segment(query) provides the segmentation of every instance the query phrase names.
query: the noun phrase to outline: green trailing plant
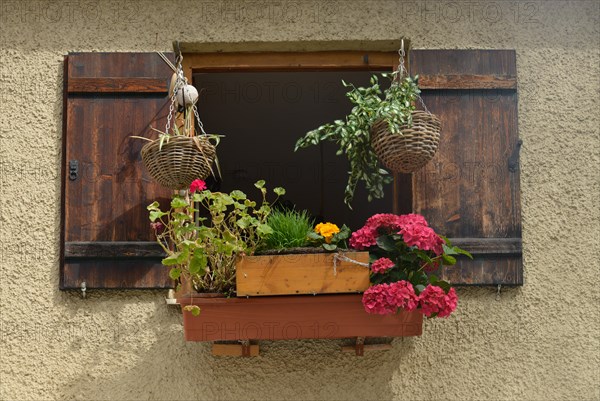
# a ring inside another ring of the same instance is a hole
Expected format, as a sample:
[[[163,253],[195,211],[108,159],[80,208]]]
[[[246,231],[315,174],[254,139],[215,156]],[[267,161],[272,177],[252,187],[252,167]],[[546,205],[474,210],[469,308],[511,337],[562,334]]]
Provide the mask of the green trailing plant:
[[[397,71],[392,73],[381,75],[392,80],[389,88],[382,92],[377,75],[373,75],[370,80],[371,87],[356,87],[350,83],[342,82],[345,87],[351,88],[346,95],[354,106],[344,120],[337,120],[332,123],[323,125],[314,130],[310,131],[296,142],[295,151],[327,140],[336,143],[339,148],[337,155],[345,154],[349,162],[350,166],[348,181],[345,191],[344,201],[350,208],[358,182],[362,181],[368,192],[368,200],[382,198],[384,194],[384,186],[392,181],[393,177],[384,169],[380,167],[378,159],[371,145],[371,128],[374,123],[382,120],[387,123],[391,132],[401,135],[399,127],[404,124],[412,125],[411,113],[415,108],[414,104],[420,92],[418,85],[418,77],[402,76],[401,72]]]
[[[155,202],[148,206],[149,214],[158,242],[168,256],[162,260],[162,264],[170,268],[169,274],[172,279],[189,281],[197,292],[221,293],[229,296],[235,292],[235,263],[237,258],[243,255],[252,255],[263,238],[273,231],[266,222],[271,212],[271,203],[267,201],[267,191],[264,180],[258,181],[255,185],[262,193],[262,201],[260,205],[249,199],[243,191],[235,190],[230,193],[212,192],[207,189],[203,180],[195,180],[191,185],[189,193],[184,191],[185,195],[174,194],[168,210],[161,210],[159,203]],[[277,187],[273,191],[278,197],[285,194],[285,189]],[[199,209],[204,209],[209,217],[198,217]],[[188,308],[195,314],[199,313],[199,308],[192,306]]]
[[[273,231],[263,239],[263,245],[264,249],[271,250],[279,250],[302,247],[308,245],[308,234],[312,231],[313,221],[306,210],[301,211],[291,210],[274,210],[268,218],[267,223]]]

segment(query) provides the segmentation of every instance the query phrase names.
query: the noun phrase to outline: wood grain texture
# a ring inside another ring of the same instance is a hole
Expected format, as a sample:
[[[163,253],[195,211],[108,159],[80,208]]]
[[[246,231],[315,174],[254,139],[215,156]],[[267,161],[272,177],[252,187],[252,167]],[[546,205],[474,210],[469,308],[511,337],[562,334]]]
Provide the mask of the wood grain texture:
[[[213,343],[211,350],[213,356],[227,356],[240,357],[244,356],[253,357],[259,356],[260,349],[259,345],[252,344],[248,346],[248,351],[247,355],[244,355],[244,346],[240,344],[225,344]]]
[[[351,293],[362,292],[370,286],[369,268],[344,260],[337,261],[337,266],[334,270],[334,260],[335,254],[323,253],[313,254],[274,255],[264,256],[250,256],[242,258],[236,265],[237,297],[250,296],[312,294],[337,293]],[[369,263],[369,252],[346,252],[343,256],[361,263]]]
[[[517,80],[515,76],[497,75],[454,74],[448,74],[444,75],[441,74],[437,75],[420,75],[418,83],[421,90],[430,89],[510,89],[517,90]]]
[[[418,312],[408,312],[402,311],[394,315],[373,315],[365,312],[361,301],[362,295],[330,295],[235,298],[203,298],[197,294],[177,299],[183,307],[191,304],[199,306],[201,310],[199,316],[194,316],[188,311],[183,311],[184,332],[186,341],[257,340],[325,339],[359,337],[390,337],[419,336],[422,332],[423,315]]]
[[[119,248],[112,247],[113,252],[90,260],[72,260],[72,256],[81,255],[82,247],[69,245],[67,250],[65,243],[100,242],[152,242],[154,238],[149,223],[146,206],[158,199],[163,207],[169,203],[170,191],[161,187],[150,178],[141,162],[140,151],[145,142],[129,136],[156,136],[149,127],[164,127],[169,103],[166,91],[140,95],[136,88],[113,95],[105,93],[114,89],[111,85],[83,95],[72,93],[66,95],[65,110],[64,153],[63,176],[67,170],[69,162],[74,159],[79,165],[79,173],[76,179],[63,178],[64,211],[63,215],[64,235],[62,243],[63,254],[60,289],[79,288],[83,280],[89,288],[164,288],[171,285],[166,269],[160,264],[160,256],[153,259],[136,258],[136,251],[128,252],[121,243],[121,255],[115,251]],[[106,78],[126,80],[149,80],[167,82],[172,71],[156,53],[75,53],[68,56],[66,71],[66,87],[75,80],[84,79],[110,83]]]
[[[68,83],[68,92],[71,93],[155,93],[167,94],[168,90],[168,83],[163,79],[141,77],[143,78],[111,78],[71,78]]]
[[[317,70],[391,70],[394,60],[398,58],[397,52],[334,51],[324,51],[322,52],[294,52],[242,53],[197,53],[187,54],[184,58],[187,68],[191,68],[194,72],[229,71],[295,71],[302,70],[306,71]]]
[[[117,257],[124,258],[162,258],[166,257],[164,251],[157,242],[153,241],[86,241],[82,242],[69,242],[65,243],[65,258],[113,258]]]
[[[474,261],[461,259],[457,267],[444,267],[441,275],[455,284],[508,285],[521,285],[523,277],[520,250],[521,226],[519,176],[518,163],[511,169],[511,158],[519,144],[517,118],[517,95],[515,91],[473,89],[467,85],[453,90],[432,89],[423,91],[422,96],[430,111],[438,115],[442,122],[441,139],[438,152],[432,161],[413,176],[413,211],[422,214],[436,231],[454,239],[455,243],[477,254]],[[470,75],[516,76],[516,59],[514,51],[502,50],[415,50],[411,52],[410,66],[412,74],[431,75],[463,74]]]

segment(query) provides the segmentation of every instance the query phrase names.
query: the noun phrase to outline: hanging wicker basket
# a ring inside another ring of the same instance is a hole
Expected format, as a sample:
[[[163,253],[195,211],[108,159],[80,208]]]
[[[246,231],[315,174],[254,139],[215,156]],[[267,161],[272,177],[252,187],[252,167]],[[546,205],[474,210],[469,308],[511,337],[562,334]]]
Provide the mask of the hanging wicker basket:
[[[404,125],[400,127],[400,132],[396,134],[390,132],[388,125],[385,121],[381,120],[373,124],[371,131],[371,144],[379,159],[385,167],[395,173],[411,173],[421,168],[433,158],[439,145],[441,124],[438,117],[425,111],[417,110],[412,112],[412,126]]]
[[[187,189],[195,179],[206,179],[212,172],[212,167],[216,154],[216,149],[207,136],[197,136],[193,137],[181,136],[174,136],[164,142],[161,150],[159,138],[145,145],[141,151],[142,159],[149,173],[157,182],[166,187],[177,190],[182,189]]]

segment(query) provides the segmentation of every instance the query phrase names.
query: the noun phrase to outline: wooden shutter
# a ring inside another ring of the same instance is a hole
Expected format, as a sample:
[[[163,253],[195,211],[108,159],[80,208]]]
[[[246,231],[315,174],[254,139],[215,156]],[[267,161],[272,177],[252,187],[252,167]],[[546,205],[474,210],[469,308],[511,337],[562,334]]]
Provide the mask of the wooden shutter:
[[[474,261],[463,260],[453,267],[445,267],[441,275],[456,284],[500,285],[522,285],[521,226],[519,178],[519,150],[521,143],[518,137],[517,120],[517,91],[515,50],[412,50],[409,57],[411,74],[420,74],[419,85],[423,90],[422,97],[429,110],[440,117],[442,124],[440,148],[432,162],[412,177],[412,208],[414,212],[423,214],[437,231],[453,238],[456,245],[463,246],[474,254]]]
[[[65,73],[63,145],[61,274],[60,289],[80,288],[85,281],[86,288],[169,288],[172,283],[160,261],[162,252],[154,242],[147,215],[146,206],[156,199],[167,203],[171,193],[150,179],[141,162],[140,149],[147,142],[129,136],[149,136],[150,126],[164,128],[169,107],[168,98],[168,84],[172,72],[157,53],[72,53],[65,58]]]

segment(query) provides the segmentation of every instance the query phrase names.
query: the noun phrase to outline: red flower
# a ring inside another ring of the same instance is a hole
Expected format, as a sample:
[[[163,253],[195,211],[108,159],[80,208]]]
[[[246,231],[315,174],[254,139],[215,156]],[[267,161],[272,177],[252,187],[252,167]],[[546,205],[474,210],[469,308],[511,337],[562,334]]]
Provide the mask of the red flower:
[[[413,311],[417,308],[418,304],[418,298],[411,283],[407,281],[403,280],[390,284],[388,291],[388,293],[393,300],[393,304],[397,307],[403,309],[407,311]]]
[[[382,273],[386,271],[395,266],[394,262],[388,258],[383,257],[383,258],[378,259],[374,262],[371,265],[371,270],[375,273]]]
[[[197,179],[193,181],[190,186],[190,193],[194,193],[197,191],[202,191],[206,189],[207,188],[206,185],[205,181],[198,179]]]
[[[444,290],[438,286],[428,285],[419,297],[419,302],[421,313],[430,318],[436,312],[438,317],[447,317],[456,309],[457,303],[457,296],[454,288],[451,288],[447,295]]]
[[[379,314],[383,315],[395,313],[398,308],[389,302],[387,290],[388,290],[389,286],[388,284],[378,284],[380,285],[375,285],[369,288],[364,292],[362,300],[363,305],[366,312],[372,314]]]
[[[375,285],[366,290],[363,295],[362,302],[366,312],[373,314],[383,314],[381,315],[396,313],[399,307],[407,311],[412,311],[416,309],[418,305],[418,298],[410,282],[402,280],[391,284],[383,284]]]
[[[354,232],[351,237],[349,243],[351,247],[357,250],[363,250],[375,245],[376,245],[376,239],[378,235],[376,230],[368,226],[364,226],[364,227]]]
[[[154,229],[157,234],[159,234],[163,231],[165,227],[164,226],[161,222],[154,222],[150,223],[152,229]]]
[[[409,246],[415,246],[422,250],[432,250],[437,256],[444,252],[442,246],[444,244],[444,240],[436,234],[434,230],[429,227],[418,224],[408,224],[401,229],[400,234],[402,234],[404,242]]]

